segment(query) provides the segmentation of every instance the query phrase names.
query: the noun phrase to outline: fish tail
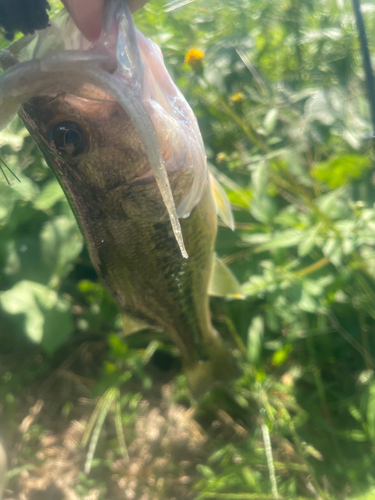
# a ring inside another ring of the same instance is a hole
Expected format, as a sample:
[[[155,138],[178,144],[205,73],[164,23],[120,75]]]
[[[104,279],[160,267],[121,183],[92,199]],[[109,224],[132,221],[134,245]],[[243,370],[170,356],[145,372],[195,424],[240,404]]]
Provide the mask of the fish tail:
[[[238,368],[230,351],[225,349],[222,345],[215,345],[210,349],[209,358],[207,361],[198,361],[191,365],[183,367],[191,391],[195,398],[199,399],[212,389],[216,384],[229,384],[238,374]]]

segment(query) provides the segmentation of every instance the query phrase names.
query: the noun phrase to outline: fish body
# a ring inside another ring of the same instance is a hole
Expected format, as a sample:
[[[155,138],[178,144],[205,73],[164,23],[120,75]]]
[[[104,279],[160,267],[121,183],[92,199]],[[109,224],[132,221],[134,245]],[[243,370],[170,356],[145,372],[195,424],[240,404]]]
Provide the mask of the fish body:
[[[209,183],[202,199],[187,218],[181,220],[182,231],[189,258],[183,259],[154,178],[141,176],[150,171],[143,145],[121,107],[114,101],[90,102],[70,95],[34,97],[23,106],[20,116],[56,174],[69,200],[86,240],[94,267],[123,311],[152,325],[166,330],[179,348],[186,365],[192,365],[199,359],[206,358],[208,353],[198,352],[202,337],[208,340],[213,336],[209,313],[207,288],[211,271],[217,224],[216,211]],[[76,123],[92,144],[88,153],[66,158],[52,150],[47,136],[57,119],[62,123]],[[170,174],[170,181],[176,201],[182,197],[186,188],[191,182],[191,170]]]
[[[220,339],[211,324],[208,297],[208,291],[217,226],[216,211],[206,168],[203,144],[194,115],[168,75],[158,49],[140,34],[135,35],[130,15],[114,0],[116,23],[109,22],[104,41],[96,52],[96,61],[87,59],[84,72],[78,61],[83,61],[87,55],[79,50],[43,54],[43,43],[39,40],[36,47],[42,55],[34,69],[34,80],[29,76],[30,85],[38,90],[16,90],[9,101],[9,91],[3,99],[3,108],[10,115],[18,103],[20,116],[53,170],[65,192],[86,240],[94,267],[124,313],[167,331],[179,349],[191,385],[197,394],[204,392],[217,378],[222,379],[232,370]],[[100,55],[103,48],[116,51],[117,71]],[[11,85],[12,75],[0,76],[0,92]],[[28,45],[23,44],[18,53],[25,54]],[[39,77],[44,70],[46,78],[43,83]],[[173,218],[175,213],[179,218],[178,224]],[[80,39],[78,49],[85,43]],[[184,259],[184,250],[190,257]]]

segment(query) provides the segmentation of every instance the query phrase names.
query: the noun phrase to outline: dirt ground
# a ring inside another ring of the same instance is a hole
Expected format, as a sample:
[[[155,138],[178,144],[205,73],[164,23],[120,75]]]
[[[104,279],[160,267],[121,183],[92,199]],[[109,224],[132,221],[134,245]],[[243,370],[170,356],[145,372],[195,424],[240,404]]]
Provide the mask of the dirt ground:
[[[100,399],[89,396],[95,381],[85,376],[93,369],[88,365],[99,362],[91,345],[86,351],[82,348],[78,359],[73,362],[66,360],[46,378],[33,383],[14,397],[15,413],[12,417],[3,403],[1,410],[4,420],[13,421],[9,429],[1,424],[1,431],[8,458],[8,479],[4,494],[4,500],[97,500],[101,499],[152,500],[190,500],[197,496],[193,487],[199,477],[196,466],[206,462],[212,449],[208,444],[211,435],[237,441],[246,438],[246,430],[237,423],[223,410],[219,409],[199,424],[197,417],[197,409],[186,404],[176,403],[175,371],[162,372],[151,363],[148,370],[153,380],[152,388],[145,392],[141,383],[128,383],[122,397],[128,389],[132,394],[141,394],[133,410],[129,409],[123,429],[126,446],[126,456],[120,456],[115,418],[111,407],[102,426],[92,465],[90,474],[84,474],[90,440],[86,447],[82,447],[82,437]]]

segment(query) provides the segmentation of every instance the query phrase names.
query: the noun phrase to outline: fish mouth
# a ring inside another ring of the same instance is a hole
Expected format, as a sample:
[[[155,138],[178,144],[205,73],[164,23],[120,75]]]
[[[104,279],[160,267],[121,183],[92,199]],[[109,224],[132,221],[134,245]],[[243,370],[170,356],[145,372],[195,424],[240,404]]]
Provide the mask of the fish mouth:
[[[136,178],[129,183],[122,180],[115,183],[105,188],[105,191],[109,193],[114,192],[119,189],[124,189],[126,190],[144,186],[148,186],[154,184],[158,184],[151,170],[145,174],[141,176]],[[168,173],[167,171],[167,175],[169,179],[172,172]]]
[[[157,182],[152,171],[152,169],[144,174],[136,178],[126,186],[130,189],[135,188],[142,186],[147,186],[153,184],[157,185]],[[193,174],[193,166],[184,166],[178,169],[172,170],[166,170],[169,181],[171,181],[177,176]],[[117,186],[111,189],[115,189],[121,186]]]

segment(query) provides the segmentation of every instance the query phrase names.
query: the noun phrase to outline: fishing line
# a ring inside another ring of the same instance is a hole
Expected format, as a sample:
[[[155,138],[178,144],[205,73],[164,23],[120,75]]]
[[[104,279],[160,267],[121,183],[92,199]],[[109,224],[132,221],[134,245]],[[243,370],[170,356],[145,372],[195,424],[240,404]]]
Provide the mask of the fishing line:
[[[3,164],[14,177],[20,182],[22,181],[17,177],[17,176],[10,168],[1,157],[0,160],[0,169],[4,176],[8,184],[9,185],[10,185],[10,181],[9,181],[7,176],[1,164]]]

